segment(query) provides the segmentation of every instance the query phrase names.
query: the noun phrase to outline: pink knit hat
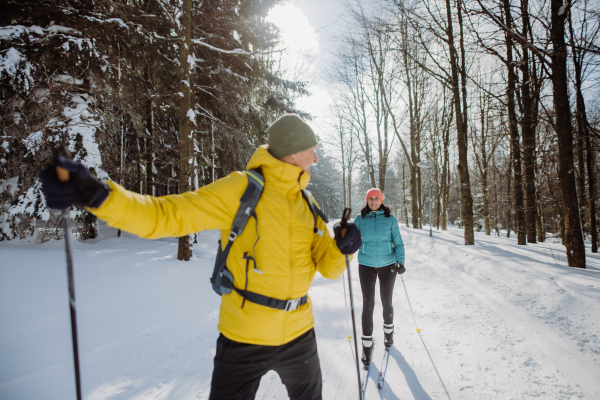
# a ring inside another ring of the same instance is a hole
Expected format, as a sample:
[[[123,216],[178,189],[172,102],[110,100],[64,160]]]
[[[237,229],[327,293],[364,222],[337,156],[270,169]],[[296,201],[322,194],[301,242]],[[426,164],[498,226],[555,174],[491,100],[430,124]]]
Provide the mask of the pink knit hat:
[[[375,197],[375,196],[379,197],[382,201],[382,204],[384,200],[384,196],[381,190],[377,188],[372,188],[367,191],[365,201],[368,202],[368,199],[371,197]]]

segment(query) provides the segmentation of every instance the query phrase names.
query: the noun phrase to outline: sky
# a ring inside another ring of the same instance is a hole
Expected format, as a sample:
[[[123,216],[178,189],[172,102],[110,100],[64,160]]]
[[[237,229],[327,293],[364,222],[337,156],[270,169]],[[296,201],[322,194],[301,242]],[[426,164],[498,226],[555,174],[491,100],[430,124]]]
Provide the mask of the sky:
[[[300,79],[308,81],[311,96],[299,98],[296,103],[297,108],[310,113],[314,118],[311,124],[318,134],[324,134],[326,130],[327,109],[331,101],[325,79],[326,70],[330,64],[335,44],[336,33],[341,29],[343,22],[343,7],[338,0],[292,0],[283,2],[272,9],[269,14],[269,20],[275,23],[281,30],[283,45],[288,48],[287,55],[290,65],[298,65],[301,71]]]

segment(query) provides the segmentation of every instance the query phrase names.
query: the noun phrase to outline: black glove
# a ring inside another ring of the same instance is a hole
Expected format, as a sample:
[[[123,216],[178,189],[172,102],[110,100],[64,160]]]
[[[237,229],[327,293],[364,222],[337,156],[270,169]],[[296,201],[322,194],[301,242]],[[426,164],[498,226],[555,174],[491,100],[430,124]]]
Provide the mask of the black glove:
[[[360,231],[357,226],[353,223],[347,223],[346,230],[344,237],[342,237],[342,230],[344,229],[338,222],[334,226],[334,232],[336,244],[338,248],[342,254],[353,254],[359,249],[362,244],[362,240],[361,236]]]
[[[70,160],[67,151],[60,145],[54,152],[54,163],[45,169],[40,174],[40,179],[43,185],[43,190],[46,196],[46,202],[48,207],[54,209],[65,209],[76,204],[97,208],[102,204],[109,194],[109,189],[106,184],[92,177],[88,169],[81,163]],[[56,170],[57,166],[69,171],[69,180],[65,182],[61,182],[58,178]]]
[[[398,262],[397,265],[397,273],[399,274],[403,274],[406,270],[403,264],[404,263]]]

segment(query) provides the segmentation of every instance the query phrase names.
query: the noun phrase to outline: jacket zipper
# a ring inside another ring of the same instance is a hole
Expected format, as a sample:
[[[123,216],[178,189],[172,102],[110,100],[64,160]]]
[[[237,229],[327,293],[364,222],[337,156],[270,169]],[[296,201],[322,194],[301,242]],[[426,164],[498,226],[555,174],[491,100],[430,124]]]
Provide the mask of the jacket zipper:
[[[374,212],[374,221],[375,239],[375,248],[377,260],[377,264],[379,267],[379,258],[377,240],[377,225],[376,220],[377,214],[378,213]]]
[[[290,275],[288,293],[287,298],[289,299],[291,298],[293,282],[293,250],[291,245],[290,250]],[[290,201],[290,221],[289,228],[290,242],[293,243],[292,237],[293,231],[292,225],[293,219],[293,205]],[[285,340],[286,328],[287,312],[284,312],[283,316],[283,320],[282,335],[280,345],[284,344]]]

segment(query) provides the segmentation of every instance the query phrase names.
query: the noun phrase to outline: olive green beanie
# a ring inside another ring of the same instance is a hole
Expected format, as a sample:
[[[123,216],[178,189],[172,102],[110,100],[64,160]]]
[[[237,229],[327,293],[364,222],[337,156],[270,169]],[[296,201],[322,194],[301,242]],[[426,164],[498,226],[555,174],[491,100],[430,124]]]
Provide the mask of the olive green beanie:
[[[310,126],[303,121],[299,115],[295,114],[286,114],[275,121],[268,129],[268,149],[271,155],[277,159],[306,150],[318,144],[314,133]]]

